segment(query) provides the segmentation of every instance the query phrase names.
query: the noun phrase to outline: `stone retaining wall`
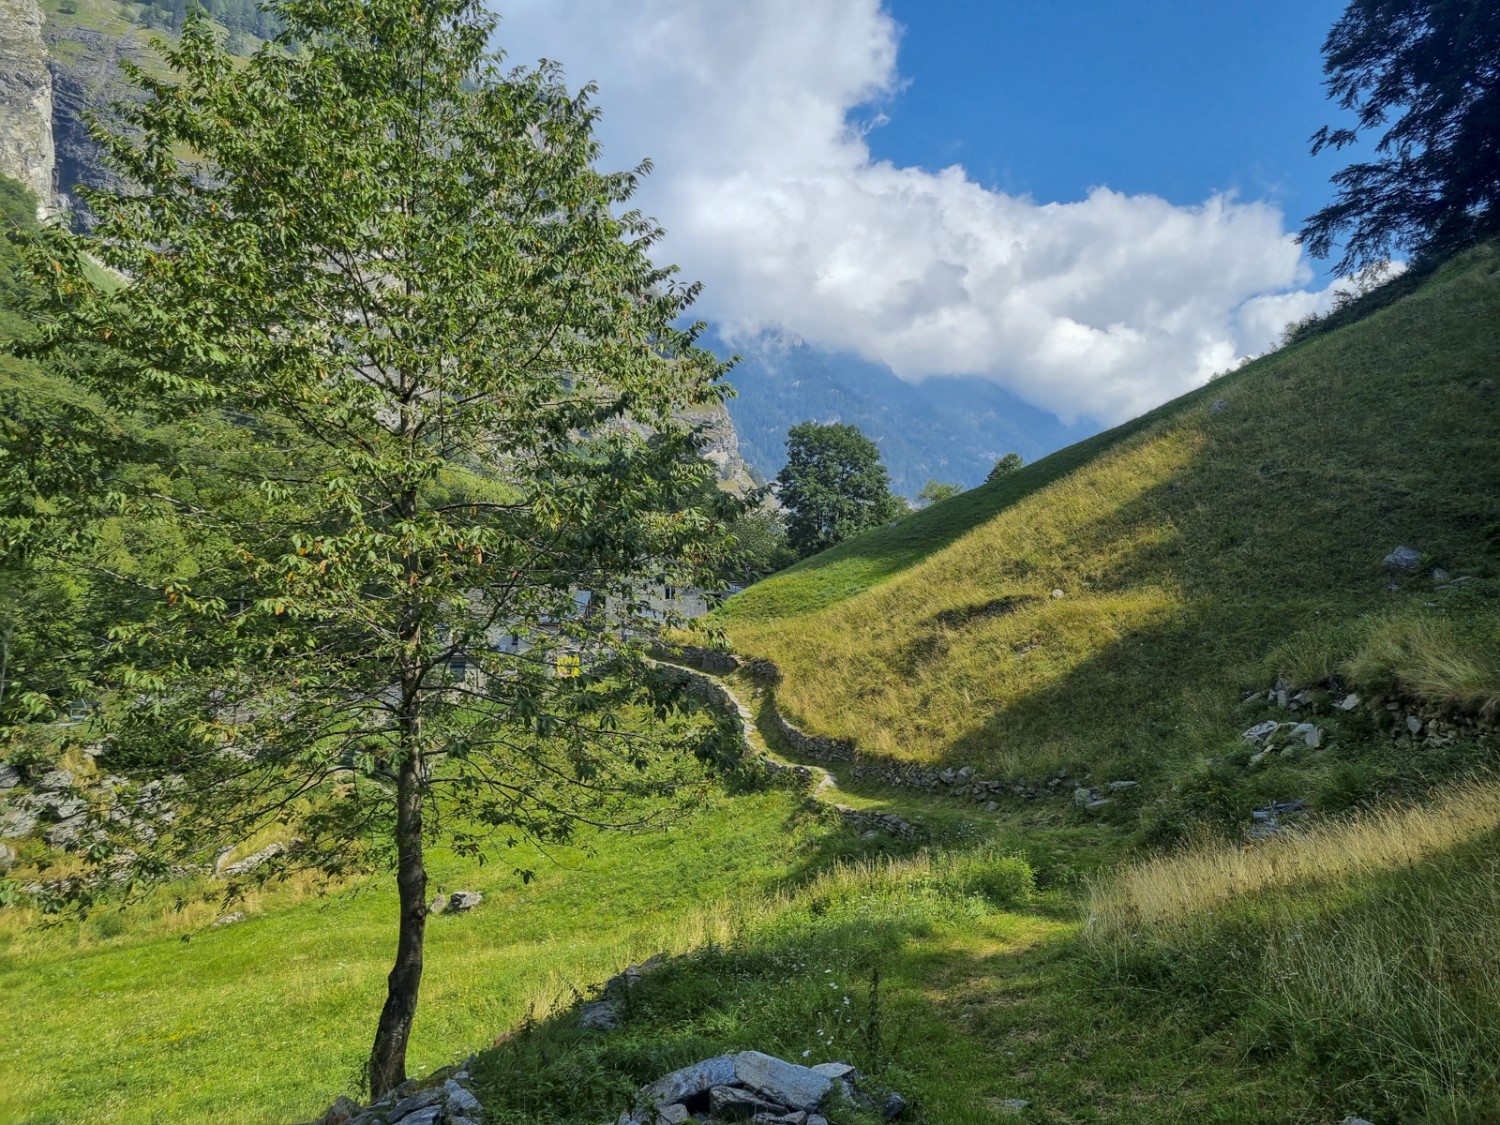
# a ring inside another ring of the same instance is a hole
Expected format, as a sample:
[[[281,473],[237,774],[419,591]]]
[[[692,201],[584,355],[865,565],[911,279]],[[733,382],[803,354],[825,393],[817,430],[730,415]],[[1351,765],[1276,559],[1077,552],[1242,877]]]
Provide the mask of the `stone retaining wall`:
[[[673,664],[661,664],[662,670],[680,683],[685,693],[715,708],[738,717],[742,751],[753,754],[748,732],[754,717],[724,685],[705,672]],[[862,832],[875,831],[909,839],[917,839],[926,835],[921,827],[895,815],[871,810],[861,810],[811,797],[815,803],[829,805],[849,827]],[[820,772],[806,766],[782,763],[761,755],[757,762],[770,776],[793,778],[798,787],[810,792],[818,786]],[[777,715],[778,722],[808,742],[823,743],[834,741],[804,735]]]

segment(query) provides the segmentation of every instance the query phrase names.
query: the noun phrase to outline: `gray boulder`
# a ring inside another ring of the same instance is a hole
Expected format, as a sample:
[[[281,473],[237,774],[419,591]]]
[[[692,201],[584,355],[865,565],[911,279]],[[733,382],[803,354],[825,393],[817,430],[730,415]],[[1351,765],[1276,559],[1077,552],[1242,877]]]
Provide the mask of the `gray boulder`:
[[[581,1029],[605,1031],[614,1029],[618,1024],[618,1014],[615,1004],[611,1001],[606,1000],[585,1004],[580,1010],[578,1024]]]
[[[16,853],[6,845],[0,844],[0,874],[9,871],[14,864],[16,857]]]
[[[683,1105],[678,1102],[658,1107],[657,1112],[656,1125],[678,1125],[691,1119],[691,1112]]]
[[[1222,398],[1217,398],[1211,402],[1208,408],[1208,413],[1212,415],[1217,415],[1223,412],[1228,406],[1228,401]]]
[[[659,1079],[642,1090],[643,1099],[652,1104],[665,1104],[679,1102],[717,1086],[730,1084],[735,1081],[735,1056],[726,1055],[709,1059],[675,1071]]]
[[[453,912],[462,912],[473,908],[482,903],[484,896],[481,892],[465,891],[455,891],[448,897],[447,910]]]
[[[455,1080],[450,1078],[444,1083],[443,1090],[450,1113],[476,1114],[482,1111],[481,1103],[468,1089]]]
[[[715,1086],[709,1090],[709,1110],[714,1117],[733,1118],[743,1118],[755,1116],[782,1116],[786,1111],[786,1106],[763,1097],[753,1091],[737,1086]]]
[[[1419,569],[1421,562],[1421,551],[1405,546],[1398,546],[1385,557],[1382,563],[1385,570],[1396,572],[1414,572]]]
[[[21,781],[20,771],[8,763],[0,762],[0,791],[14,789]]]
[[[828,1094],[833,1080],[827,1075],[756,1051],[746,1051],[734,1056],[734,1074],[739,1083],[780,1104],[795,1109],[811,1110],[816,1108]]]

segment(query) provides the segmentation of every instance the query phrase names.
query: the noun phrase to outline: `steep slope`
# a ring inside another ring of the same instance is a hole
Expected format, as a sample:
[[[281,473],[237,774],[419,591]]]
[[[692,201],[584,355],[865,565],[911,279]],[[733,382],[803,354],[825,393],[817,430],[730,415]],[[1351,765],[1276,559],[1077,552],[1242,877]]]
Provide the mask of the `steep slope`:
[[[1447,265],[1415,293],[1366,320],[1273,355],[1129,424],[801,564],[730,600],[722,620],[736,649],[780,665],[782,708],[817,734],[853,739],[865,752],[905,762],[969,764],[1012,777],[1063,768],[1093,771],[1096,778],[1166,776],[1237,746],[1242,692],[1267,687],[1281,672],[1312,685],[1366,651],[1376,634],[1404,636],[1418,630],[1471,647],[1479,681],[1493,655],[1500,524],[1500,270],[1500,253],[1488,246]],[[1419,572],[1390,574],[1381,562],[1399,544],[1422,553]],[[1468,582],[1439,589],[1433,565]],[[1297,793],[1300,779],[1288,775],[1281,792]],[[1395,674],[1365,662],[1373,679]]]

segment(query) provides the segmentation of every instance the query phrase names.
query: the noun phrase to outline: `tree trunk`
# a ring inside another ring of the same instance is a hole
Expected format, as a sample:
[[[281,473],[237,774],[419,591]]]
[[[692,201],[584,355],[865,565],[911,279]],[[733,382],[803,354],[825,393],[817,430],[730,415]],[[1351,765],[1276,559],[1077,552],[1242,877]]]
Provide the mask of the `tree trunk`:
[[[371,1094],[377,1098],[406,1080],[405,1063],[407,1045],[415,1013],[423,965],[423,947],[427,911],[426,896],[427,882],[422,845],[422,764],[418,747],[411,746],[399,772],[397,834],[400,917],[396,960],[388,978],[388,995],[380,1017],[370,1059]]]

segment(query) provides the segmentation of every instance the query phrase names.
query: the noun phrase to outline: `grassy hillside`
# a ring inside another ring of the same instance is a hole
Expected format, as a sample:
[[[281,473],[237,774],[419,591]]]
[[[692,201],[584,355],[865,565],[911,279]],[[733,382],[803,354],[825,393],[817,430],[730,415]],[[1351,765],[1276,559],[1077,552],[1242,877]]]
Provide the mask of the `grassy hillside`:
[[[1372,691],[1399,690],[1474,709],[1500,698],[1500,441],[1500,253],[1488,246],[1452,262],[1412,294],[1362,322],[1274,354],[1129,424],[794,567],[730,600],[721,621],[737,651],[775,659],[785,676],[777,696],[786,711],[816,733],[854,739],[865,752],[924,763],[972,764],[995,775],[1033,775],[1059,767],[1093,771],[1095,778],[1164,779],[1233,751],[1251,719],[1240,706],[1242,691],[1268,688],[1279,673],[1308,686],[1334,672]],[[1423,552],[1420,572],[1393,578],[1380,564],[1398,544]],[[1288,763],[1268,787],[1286,796],[1313,782]],[[1367,788],[1388,772],[1377,756],[1332,772],[1366,771]],[[1433,566],[1473,581],[1439,591]],[[1465,653],[1465,668],[1446,667],[1444,654]]]

